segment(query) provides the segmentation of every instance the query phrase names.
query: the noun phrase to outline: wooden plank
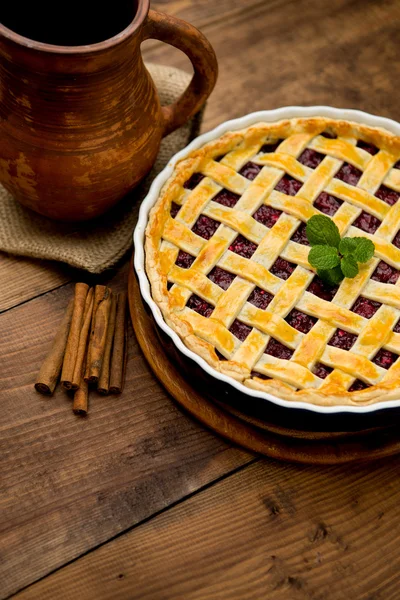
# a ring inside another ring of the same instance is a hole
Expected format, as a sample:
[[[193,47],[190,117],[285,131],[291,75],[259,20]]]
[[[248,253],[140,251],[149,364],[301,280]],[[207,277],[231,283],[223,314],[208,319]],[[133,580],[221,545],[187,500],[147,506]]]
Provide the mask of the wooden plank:
[[[243,0],[221,0],[217,3],[209,0],[167,0],[165,1],[155,1],[151,3],[152,9],[167,13],[194,24],[198,29],[205,30],[212,25],[217,24],[224,26],[228,20],[246,14],[250,10],[254,11],[266,4],[270,7],[289,2],[286,0],[248,0],[244,3]]]
[[[389,461],[366,466],[320,468],[316,467],[301,467],[263,460],[244,469],[71,564],[17,595],[18,600],[49,600],[57,596],[60,600],[79,599],[115,600],[128,598],[142,600],[203,600],[216,599],[220,600],[272,598],[276,600],[379,600],[397,600],[400,583],[399,507],[400,491],[398,480],[400,457]]]
[[[1,496],[0,501],[0,554],[6,559],[0,562],[0,593],[3,598],[138,522],[252,459],[251,455],[228,445],[190,419],[175,406],[149,371],[131,331],[129,338],[129,357],[126,386],[122,396],[102,397],[93,393],[90,398],[90,412],[87,420],[73,416],[70,399],[60,388],[51,400],[39,395],[33,389],[34,378],[50,344],[52,336],[72,293],[72,285],[67,285],[0,315],[0,354],[1,358],[0,385],[2,404],[0,463]],[[110,284],[115,291],[126,289],[127,265]]]
[[[8,309],[14,306],[62,285],[71,280],[71,270],[67,266],[48,261],[43,261],[28,259],[20,257],[14,257],[0,252],[0,312]]]
[[[178,16],[183,16],[203,30],[215,49],[220,67],[217,85],[209,101],[203,124],[203,132],[227,119],[237,117],[253,111],[274,108],[287,105],[328,105],[356,108],[400,120],[400,108],[397,102],[395,82],[400,80],[400,61],[396,60],[400,51],[400,3],[396,0],[377,2],[373,0],[332,0],[326,3],[315,0],[279,1],[266,0],[261,2],[243,3],[230,13],[222,11],[218,19],[217,15],[221,2],[208,2],[210,13],[209,21],[199,14],[204,3],[194,1],[191,8],[185,3],[171,3]],[[183,54],[162,44],[154,44],[146,49],[146,59],[188,69],[189,62]],[[158,2],[156,6],[169,12],[169,4]]]

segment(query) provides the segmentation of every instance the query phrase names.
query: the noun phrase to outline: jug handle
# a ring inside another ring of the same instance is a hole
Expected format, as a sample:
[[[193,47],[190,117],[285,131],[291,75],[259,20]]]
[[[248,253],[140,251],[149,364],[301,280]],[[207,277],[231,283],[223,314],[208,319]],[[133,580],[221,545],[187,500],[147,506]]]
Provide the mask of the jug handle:
[[[194,69],[194,73],[191,82],[183,94],[172,104],[162,107],[164,119],[164,127],[163,136],[167,135],[181,126],[199,110],[211,93],[215,85],[218,72],[218,65],[214,50],[204,35],[197,29],[185,21],[154,10],[150,10],[143,27],[142,40],[152,38],[162,41],[183,51],[190,59]]]

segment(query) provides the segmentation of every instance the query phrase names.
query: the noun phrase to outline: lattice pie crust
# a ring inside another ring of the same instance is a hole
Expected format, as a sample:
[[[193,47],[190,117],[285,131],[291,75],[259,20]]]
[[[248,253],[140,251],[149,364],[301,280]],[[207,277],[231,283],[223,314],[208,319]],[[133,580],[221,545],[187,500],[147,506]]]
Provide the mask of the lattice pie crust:
[[[178,163],[151,212],[146,232],[146,268],[154,299],[160,308],[167,324],[180,335],[187,347],[202,357],[218,371],[243,382],[247,387],[268,392],[287,400],[301,400],[321,405],[368,404],[400,397],[400,231],[400,138],[385,131],[349,122],[320,118],[309,118],[256,124],[246,130],[231,132],[195,151]],[[314,214],[330,214],[343,236],[366,236],[375,243],[375,254],[354,279],[346,279],[335,289],[326,288],[307,262],[309,247],[304,231],[307,220]]]

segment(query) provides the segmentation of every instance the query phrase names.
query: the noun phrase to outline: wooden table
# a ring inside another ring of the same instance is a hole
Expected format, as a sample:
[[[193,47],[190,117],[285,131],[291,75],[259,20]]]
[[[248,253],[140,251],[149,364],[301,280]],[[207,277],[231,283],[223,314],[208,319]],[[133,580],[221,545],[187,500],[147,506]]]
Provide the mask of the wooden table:
[[[400,599],[400,457],[365,466],[323,467],[297,466],[261,459],[226,443],[182,413],[152,375],[131,332],[126,389],[121,397],[94,398],[86,421],[72,415],[69,398],[60,390],[49,401],[35,394],[31,386],[75,282],[89,277],[65,266],[2,255],[0,265],[1,504],[0,590],[2,599],[16,593],[17,599],[174,599],[375,600]],[[152,6],[187,19],[204,31],[216,49],[220,65],[220,80],[207,108],[203,130],[250,111],[292,104],[325,104],[358,108],[400,120],[400,4],[398,0],[218,0],[163,0]],[[180,52],[150,41],[143,50],[147,59],[186,68],[189,62]],[[119,290],[126,288],[128,260],[96,280]]]

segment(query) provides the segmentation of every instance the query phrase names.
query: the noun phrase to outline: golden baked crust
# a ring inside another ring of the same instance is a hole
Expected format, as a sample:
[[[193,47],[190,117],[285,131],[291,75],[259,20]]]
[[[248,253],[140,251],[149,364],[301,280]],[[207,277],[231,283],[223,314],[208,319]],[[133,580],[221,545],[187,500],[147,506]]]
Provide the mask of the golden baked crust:
[[[400,157],[400,138],[384,130],[346,121],[318,117],[306,119],[293,119],[272,123],[258,123],[245,130],[230,132],[198,149],[177,164],[150,213],[145,242],[146,271],[151,284],[152,297],[160,308],[166,322],[182,339],[187,347],[203,358],[218,371],[244,383],[247,387],[271,393],[281,398],[323,405],[363,405],[399,398],[400,357],[387,369],[372,361],[381,348],[400,356],[400,334],[393,331],[400,316],[400,283],[382,283],[371,278],[380,260],[400,270],[400,250],[391,242],[400,228],[400,202],[390,205],[374,195],[381,185],[400,193],[400,168],[394,168]],[[323,191],[342,203],[333,218],[342,235],[368,237],[375,243],[375,254],[354,279],[344,279],[331,302],[306,291],[315,275],[307,260],[309,247],[291,240],[299,225],[320,211],[312,205]],[[307,334],[295,329],[284,319],[294,309],[312,317],[317,321]],[[197,235],[191,229],[201,214],[221,224],[209,240]],[[369,320],[350,310],[360,295],[382,305]],[[373,235],[351,225],[363,211],[380,220],[380,225]],[[252,216],[263,204],[282,212],[270,229]],[[328,344],[337,328],[358,337],[349,351]],[[228,249],[239,234],[257,246],[250,259]],[[334,177],[345,162],[363,173],[356,186]],[[286,281],[271,273],[270,269],[278,257],[297,265]],[[303,184],[295,195],[288,195],[274,189],[285,173]],[[226,290],[206,276],[217,266],[236,276]],[[214,308],[209,318],[185,306],[193,293]],[[264,352],[271,337],[292,351],[290,359],[278,358]],[[297,159],[307,148],[326,156],[314,169],[300,163]],[[264,310],[247,301],[255,287],[274,297]],[[223,188],[240,196],[234,207],[224,206],[212,200]],[[252,329],[243,342],[229,330],[236,319]],[[262,168],[255,179],[249,180],[238,172],[250,161]],[[180,250],[196,258],[188,269],[175,264]],[[205,176],[193,190],[183,187],[195,172]],[[317,364],[323,364],[330,372],[324,379],[314,373]],[[380,150],[374,155],[356,145],[359,140]],[[282,140],[274,152],[263,153],[261,147]],[[368,385],[366,389],[348,391],[358,379]],[[175,219],[171,215],[172,202],[181,207]],[[319,135],[326,132],[338,137],[332,139]]]

